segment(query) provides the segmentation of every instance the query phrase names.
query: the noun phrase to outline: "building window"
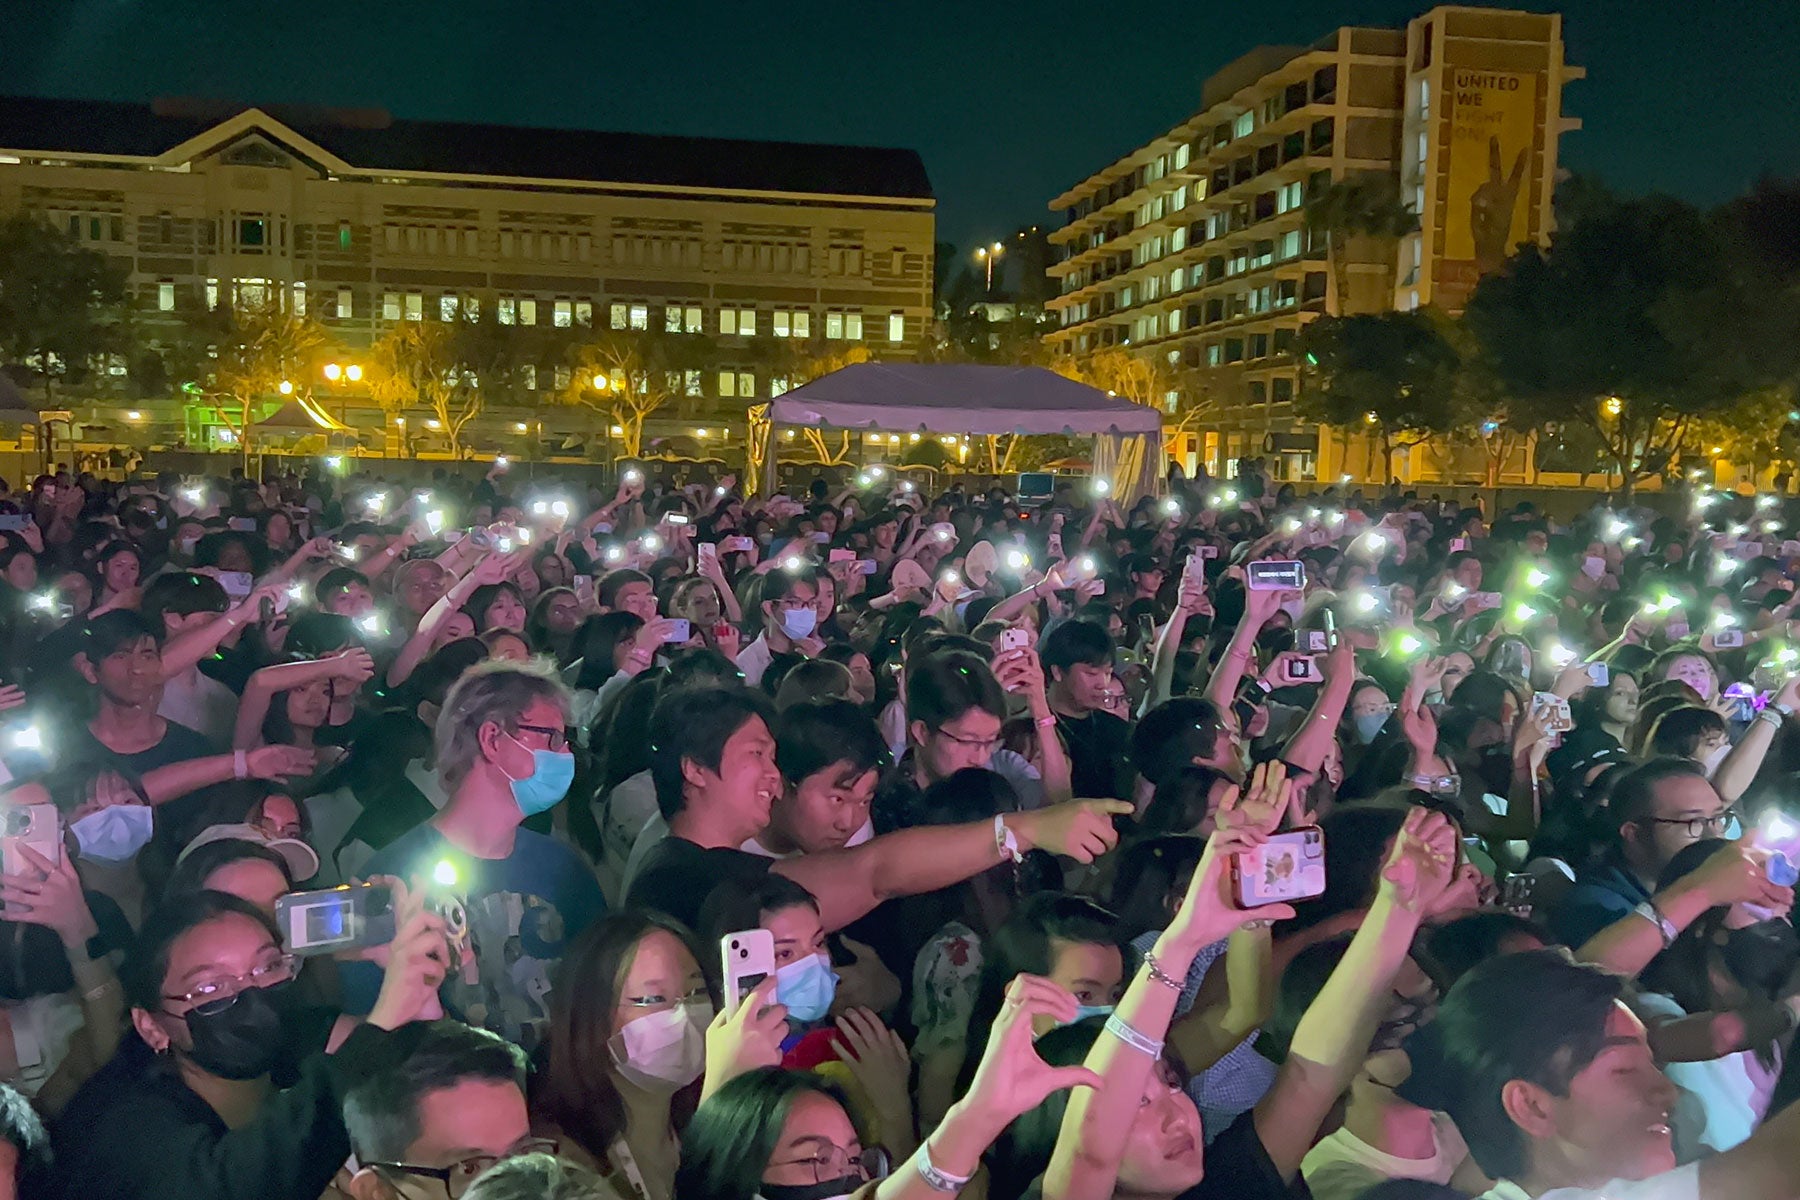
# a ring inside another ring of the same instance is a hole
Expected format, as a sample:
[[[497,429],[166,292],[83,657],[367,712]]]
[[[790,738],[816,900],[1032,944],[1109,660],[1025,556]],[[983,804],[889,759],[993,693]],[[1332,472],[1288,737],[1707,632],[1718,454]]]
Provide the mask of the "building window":
[[[158,310],[164,312],[174,311],[175,305],[175,284],[171,281],[160,281],[157,286],[157,302]]]
[[[336,316],[340,319],[350,319],[353,315],[353,293],[351,288],[338,288],[336,296]]]
[[[523,326],[532,326],[536,324],[536,299],[521,297],[518,302],[518,323]]]
[[[1233,138],[1244,138],[1253,132],[1255,127],[1255,111],[1246,111],[1238,116],[1233,123],[1232,134]]]
[[[304,316],[306,312],[306,285],[303,281],[294,283],[292,290],[292,310],[295,316]]]
[[[683,395],[690,397],[699,397],[703,395],[703,372],[695,369],[690,369],[683,372]]]
[[[614,303],[609,306],[609,324],[611,329],[620,330],[627,328],[628,318],[628,306],[622,303]]]
[[[723,370],[718,373],[718,393],[721,398],[735,398],[737,394],[736,386],[737,376],[735,372],[727,370]]]
[[[349,222],[340,222],[338,228],[338,244],[340,249],[347,250],[352,247],[352,231]]]
[[[453,322],[459,319],[459,311],[458,298],[453,294],[444,294],[439,301],[440,319],[445,322]]]
[[[385,321],[399,321],[402,315],[401,308],[401,298],[398,293],[390,292],[384,292],[382,302],[382,316]]]
[[[529,391],[537,390],[537,368],[535,363],[525,363],[520,366],[520,382],[523,389]]]
[[[242,218],[236,221],[237,244],[239,248],[263,248],[267,243],[267,221],[261,218]]]
[[[566,365],[558,365],[553,372],[553,386],[556,391],[564,391],[570,387],[572,375],[571,368]]]
[[[497,299],[496,310],[496,318],[499,324],[506,325],[514,325],[516,321],[516,300],[512,297],[502,296]]]
[[[632,330],[647,331],[649,327],[649,305],[640,303],[629,305],[628,320],[629,326]]]
[[[1222,364],[1222,348],[1220,343],[1215,342],[1207,345],[1206,350],[1206,362],[1208,366],[1218,366]]]
[[[810,313],[806,310],[790,310],[780,309],[772,313],[772,332],[775,337],[784,337],[805,338],[810,337]]]
[[[574,310],[575,323],[582,328],[591,327],[593,323],[593,306],[591,301],[575,301]]]
[[[682,331],[681,322],[681,310],[679,306],[670,305],[665,308],[663,328],[665,333],[678,333]]]
[[[892,312],[888,317],[887,328],[888,342],[895,344],[902,343],[905,339],[905,321],[904,314],[900,312]]]
[[[721,308],[719,318],[719,331],[721,335],[754,336],[756,332],[756,313],[754,309]]]
[[[570,302],[566,300],[554,300],[553,305],[553,326],[557,328],[570,328],[572,324],[572,307]]]
[[[411,321],[423,321],[423,294],[416,292],[411,292],[404,295],[404,311],[405,319]]]

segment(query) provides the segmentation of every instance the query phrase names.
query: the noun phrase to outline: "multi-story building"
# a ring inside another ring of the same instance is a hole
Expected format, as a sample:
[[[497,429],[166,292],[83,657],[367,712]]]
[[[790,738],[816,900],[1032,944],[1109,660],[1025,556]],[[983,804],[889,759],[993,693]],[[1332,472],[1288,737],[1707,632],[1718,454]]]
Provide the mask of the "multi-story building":
[[[1062,249],[1052,346],[1077,355],[1115,346],[1158,358],[1168,371],[1167,405],[1177,427],[1175,451],[1187,464],[1230,475],[1240,457],[1266,455],[1279,479],[1332,478],[1361,464],[1354,431],[1329,432],[1297,421],[1293,410],[1301,379],[1293,350],[1302,325],[1319,314],[1407,309],[1430,303],[1458,312],[1480,273],[1497,265],[1515,244],[1548,236],[1560,134],[1580,127],[1561,113],[1562,86],[1583,73],[1565,63],[1560,16],[1439,6],[1398,29],[1342,27],[1308,47],[1260,47],[1205,80],[1198,113],[1075,185],[1050,203],[1067,222],[1050,236]],[[1402,239],[1353,236],[1333,262],[1330,237],[1307,220],[1309,208],[1336,180],[1385,174],[1419,218],[1420,231]]]
[[[164,101],[148,106],[10,97],[0,101],[0,213],[31,210],[125,265],[134,306],[148,327],[223,304],[280,305],[319,318],[335,345],[332,358],[352,357],[397,322],[453,320],[488,306],[499,324],[538,331],[636,331],[691,335],[704,352],[681,372],[678,400],[652,415],[645,435],[740,436],[746,407],[785,388],[784,365],[862,345],[879,357],[909,357],[931,324],[935,205],[921,159],[914,151],[405,121],[372,111],[294,111]],[[584,423],[582,412],[550,403],[568,388],[567,368],[552,357],[523,376],[469,431],[497,442],[529,428],[547,447]],[[390,451],[408,414],[384,413],[341,367],[305,384],[322,408],[356,429],[381,429]],[[219,430],[197,403],[164,415],[213,445]],[[411,413],[412,448],[442,450]]]

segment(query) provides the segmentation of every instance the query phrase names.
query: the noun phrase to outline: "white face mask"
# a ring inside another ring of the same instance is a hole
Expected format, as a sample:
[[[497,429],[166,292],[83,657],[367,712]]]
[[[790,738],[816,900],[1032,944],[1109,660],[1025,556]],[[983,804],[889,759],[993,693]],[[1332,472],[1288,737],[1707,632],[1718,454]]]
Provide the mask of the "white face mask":
[[[644,1016],[623,1026],[608,1043],[616,1067],[624,1078],[647,1091],[672,1093],[700,1078],[705,1066],[705,1032],[715,1013],[709,1001],[692,1004],[678,1004],[667,1010]]]

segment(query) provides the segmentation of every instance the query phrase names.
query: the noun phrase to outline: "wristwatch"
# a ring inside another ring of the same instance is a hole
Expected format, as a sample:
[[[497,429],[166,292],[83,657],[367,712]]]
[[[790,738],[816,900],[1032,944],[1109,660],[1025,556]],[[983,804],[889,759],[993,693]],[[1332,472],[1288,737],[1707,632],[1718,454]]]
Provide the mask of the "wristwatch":
[[[1674,943],[1680,932],[1677,928],[1655,905],[1653,901],[1644,901],[1635,906],[1632,912],[1657,926],[1661,934],[1665,950]]]

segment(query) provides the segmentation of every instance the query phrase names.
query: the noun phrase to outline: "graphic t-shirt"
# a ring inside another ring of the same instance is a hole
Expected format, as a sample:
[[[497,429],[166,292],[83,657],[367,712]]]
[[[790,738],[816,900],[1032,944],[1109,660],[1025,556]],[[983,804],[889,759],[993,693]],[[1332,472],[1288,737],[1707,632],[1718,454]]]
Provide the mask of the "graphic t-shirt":
[[[434,893],[459,902],[467,921],[467,951],[461,971],[452,971],[440,990],[446,1013],[477,1027],[486,1028],[530,1050],[540,1041],[548,1019],[548,1000],[555,969],[572,940],[607,909],[593,873],[573,850],[545,835],[519,828],[512,853],[504,859],[476,859],[449,843],[434,825],[426,824],[395,841],[368,861],[368,874],[390,874],[405,880],[432,880],[439,863],[449,862],[457,873],[455,886],[429,885]],[[372,963],[345,963],[342,970],[346,1011],[367,1014],[379,992],[382,971]]]

